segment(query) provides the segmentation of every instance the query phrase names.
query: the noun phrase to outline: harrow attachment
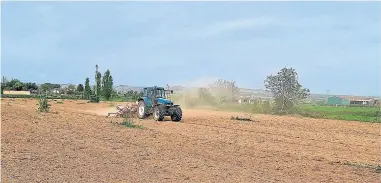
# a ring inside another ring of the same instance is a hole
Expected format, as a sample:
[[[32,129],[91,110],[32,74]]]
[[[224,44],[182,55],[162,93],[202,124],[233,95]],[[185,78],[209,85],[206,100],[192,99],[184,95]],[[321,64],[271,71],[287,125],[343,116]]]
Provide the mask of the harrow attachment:
[[[136,104],[128,104],[124,106],[120,105],[116,107],[117,111],[117,112],[112,113],[108,113],[108,118],[109,116],[124,117],[137,117],[137,113],[138,105]]]

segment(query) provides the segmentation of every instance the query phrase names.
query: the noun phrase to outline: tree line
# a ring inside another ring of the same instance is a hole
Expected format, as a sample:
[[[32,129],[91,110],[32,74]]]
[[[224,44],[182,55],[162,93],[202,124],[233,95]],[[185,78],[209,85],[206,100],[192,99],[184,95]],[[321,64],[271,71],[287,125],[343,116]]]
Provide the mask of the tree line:
[[[98,65],[96,65],[95,76],[95,84],[92,88],[90,85],[90,80],[88,76],[85,80],[85,83],[76,85],[70,84],[66,87],[62,87],[60,84],[44,83],[39,86],[35,83],[25,83],[17,79],[13,79],[9,81],[6,77],[2,77],[1,86],[1,94],[3,94],[3,90],[22,91],[31,91],[31,93],[42,94],[56,95],[57,94],[78,95],[82,95],[82,99],[93,100],[99,102],[100,98],[106,100],[110,100],[118,95],[113,88],[113,79],[111,73],[108,68],[103,75],[98,71]],[[131,100],[135,99],[137,100],[142,95],[142,91],[141,93],[130,91],[123,96]]]
[[[3,76],[1,80],[1,92],[3,92],[3,90],[23,91],[30,91],[37,90],[38,88],[37,84],[29,82],[25,83],[17,79],[11,79],[9,82],[7,78]]]
[[[28,91],[52,92],[52,90],[61,91],[66,94],[82,94],[84,99],[93,99],[99,101],[100,96],[105,100],[109,100],[116,96],[116,91],[113,90],[113,78],[109,69],[106,70],[102,76],[98,69],[98,65],[96,65],[95,76],[95,85],[91,88],[89,76],[85,80],[85,84],[73,85],[68,85],[64,90],[59,84],[45,83],[39,86],[35,83],[28,82],[24,83],[17,79],[13,79],[9,81],[4,77],[2,78],[1,85],[1,91],[3,94],[3,90]],[[264,85],[267,91],[271,93],[273,98],[274,103],[273,110],[279,113],[289,113],[301,100],[306,99],[309,95],[309,89],[305,88],[299,83],[297,72],[292,68],[283,68],[274,75],[269,75],[264,81]],[[227,102],[232,102],[237,100],[239,92],[239,89],[235,81],[231,81],[220,79],[206,87],[200,88],[197,90],[198,96],[198,100],[213,104]],[[142,96],[142,92],[130,91],[123,96],[131,100],[135,100]]]
[[[109,69],[106,70],[102,79],[102,75],[98,70],[98,65],[96,65],[95,76],[95,84],[93,88],[90,87],[90,79],[87,77],[85,80],[85,84],[84,88],[82,87],[84,91],[84,97],[87,99],[99,101],[99,98],[102,97],[106,100],[110,100],[115,92],[113,89],[113,79],[111,73]]]
[[[80,94],[83,90],[83,86],[84,85],[80,84],[77,86],[70,84],[65,88],[63,88],[60,84],[44,83],[39,86],[35,83],[27,82],[23,82],[17,79],[13,79],[9,80],[5,77],[3,75],[1,83],[1,93],[2,95],[4,90],[17,91],[30,91],[31,93],[35,93],[52,94],[55,90],[57,93],[64,94],[70,94],[68,95],[76,94]]]

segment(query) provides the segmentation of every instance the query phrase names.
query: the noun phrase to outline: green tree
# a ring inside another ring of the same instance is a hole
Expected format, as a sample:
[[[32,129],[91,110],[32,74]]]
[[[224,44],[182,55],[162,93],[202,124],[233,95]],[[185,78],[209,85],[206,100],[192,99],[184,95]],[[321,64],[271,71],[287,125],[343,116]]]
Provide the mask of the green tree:
[[[51,88],[52,86],[52,89],[57,89],[61,88],[61,85],[59,84],[52,84]]]
[[[275,76],[271,75],[267,77],[265,81],[264,81],[266,89],[271,92],[275,101],[275,112],[282,113],[287,113],[291,112],[294,107],[299,101],[308,97],[310,92],[309,89],[303,88],[301,84],[298,82],[297,73],[293,68],[282,68]]]
[[[7,80],[5,76],[3,76],[1,80],[1,94],[3,94],[3,90],[6,88]]]
[[[96,86],[94,85],[93,84],[92,95],[96,95]]]
[[[19,81],[17,82],[13,85],[13,90],[18,91],[22,91],[24,86],[24,83],[23,83]]]
[[[5,88],[9,90],[15,90],[15,84],[18,83],[22,83],[22,82],[16,79],[12,79],[11,81],[5,83]]]
[[[112,97],[111,96],[113,89],[113,80],[111,74],[109,70],[108,70],[104,73],[102,81],[102,96],[107,100],[108,100]]]
[[[49,83],[45,83],[40,86],[41,91],[45,93],[50,92],[53,88],[53,84]]]
[[[85,90],[84,94],[86,99],[89,99],[90,95],[92,95],[91,86],[90,88],[89,78],[86,78],[85,83],[85,85],[84,92]]]
[[[67,88],[67,92],[66,93],[70,95],[75,94],[76,88],[76,86],[72,84],[69,84]]]
[[[102,84],[101,77],[102,77],[100,72],[98,70],[98,65],[96,65],[96,69],[95,76],[96,86],[95,95],[99,96],[100,94],[101,96],[101,87],[102,89],[101,82]]]
[[[36,83],[32,83],[28,82],[29,83],[24,83],[23,90],[25,91],[38,90],[38,85],[37,87]]]
[[[83,92],[84,90],[84,88],[82,84],[78,84],[77,89],[78,92]]]
[[[3,76],[1,80],[1,94],[3,94],[3,90],[5,89],[7,80],[5,80],[7,79]]]
[[[4,75],[1,80],[2,85],[3,83],[6,84],[7,83],[7,79]]]

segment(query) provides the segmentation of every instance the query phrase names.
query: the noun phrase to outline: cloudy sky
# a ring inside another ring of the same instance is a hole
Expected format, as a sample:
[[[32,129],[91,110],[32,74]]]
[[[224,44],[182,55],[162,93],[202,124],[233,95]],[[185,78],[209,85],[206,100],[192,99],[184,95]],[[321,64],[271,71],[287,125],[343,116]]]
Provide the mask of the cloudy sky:
[[[295,68],[299,75],[300,83],[315,93],[326,93],[328,89],[331,94],[381,95],[381,2],[164,2],[7,2],[3,2],[1,16],[1,74],[9,78],[17,78],[24,81],[62,83],[83,83],[88,76],[93,83],[95,64],[99,64],[102,74],[106,69],[110,69],[116,85],[123,84],[136,86],[167,85],[199,85],[217,78],[235,80],[241,87],[256,88],[263,88],[263,80],[269,75],[286,66]]]

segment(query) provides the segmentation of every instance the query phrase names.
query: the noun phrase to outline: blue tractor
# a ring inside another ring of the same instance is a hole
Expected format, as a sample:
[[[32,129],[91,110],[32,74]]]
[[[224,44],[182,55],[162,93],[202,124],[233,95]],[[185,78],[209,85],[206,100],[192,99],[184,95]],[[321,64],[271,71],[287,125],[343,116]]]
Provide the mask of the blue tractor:
[[[174,90],[166,90],[162,87],[159,87],[156,86],[152,87],[147,87],[143,89],[143,97],[139,98],[138,101],[138,118],[143,119],[149,116],[149,115],[153,114],[153,118],[157,121],[163,121],[164,117],[166,116],[170,116],[172,121],[176,121],[177,122],[181,121],[182,117],[182,111],[179,105],[174,105],[172,101],[166,97],[169,93],[172,94]]]

